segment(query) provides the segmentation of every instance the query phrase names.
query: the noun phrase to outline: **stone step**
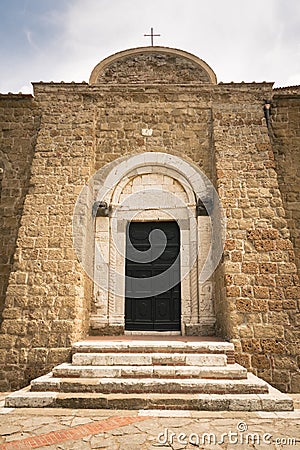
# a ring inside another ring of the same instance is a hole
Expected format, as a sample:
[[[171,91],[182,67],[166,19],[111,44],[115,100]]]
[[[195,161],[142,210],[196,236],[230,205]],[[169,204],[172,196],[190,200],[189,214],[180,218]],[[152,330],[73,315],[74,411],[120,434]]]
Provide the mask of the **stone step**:
[[[86,366],[107,366],[134,365],[149,366],[156,365],[189,366],[227,366],[227,356],[224,354],[218,354],[174,353],[94,353],[80,353],[82,352],[73,354],[72,361],[73,365]]]
[[[112,353],[116,352],[129,353],[195,353],[203,353],[207,354],[214,353],[234,353],[234,345],[231,343],[223,341],[188,341],[158,340],[134,340],[130,341],[124,340],[117,341],[113,340],[107,341],[103,340],[94,340],[80,341],[73,344],[72,349],[73,353],[81,352],[84,353]]]
[[[68,363],[64,363],[52,369],[53,377],[82,378],[135,378],[140,377],[147,378],[151,377],[164,378],[195,378],[218,379],[247,379],[247,370],[243,367],[237,364],[233,364],[226,366],[175,366],[155,365],[157,366],[143,365],[139,365],[128,366],[124,365],[108,366],[76,366]]]
[[[9,395],[5,400],[5,406],[15,408],[40,408],[51,407],[56,408],[89,409],[140,409],[189,410],[218,411],[293,411],[293,402],[291,398],[268,385],[269,389],[269,394],[250,394],[246,395],[226,394],[157,394],[153,393],[149,394],[111,394],[89,393],[68,393],[46,392],[30,392],[28,387]]]
[[[50,373],[31,381],[31,391],[46,391],[84,393],[88,392],[93,393],[101,393],[105,394],[114,393],[176,393],[221,394],[259,394],[268,392],[268,385],[262,380],[250,373],[247,375],[247,379],[239,380],[223,380],[199,379],[180,379],[174,378],[170,379],[156,378],[89,378],[60,378],[54,377]]]

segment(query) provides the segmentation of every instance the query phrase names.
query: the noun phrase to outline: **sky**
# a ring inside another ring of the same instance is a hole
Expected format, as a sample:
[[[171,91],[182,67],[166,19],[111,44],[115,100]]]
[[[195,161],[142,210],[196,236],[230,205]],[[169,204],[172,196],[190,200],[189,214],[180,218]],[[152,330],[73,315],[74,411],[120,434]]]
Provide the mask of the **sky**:
[[[193,53],[208,63],[217,75],[218,82],[265,81],[275,82],[275,87],[300,84],[300,0],[294,0],[83,0],[0,0],[0,93],[15,92],[32,93],[31,81],[79,82],[87,81],[94,66],[107,56],[126,49],[150,45],[150,39],[143,36],[153,27],[155,32],[162,35],[154,40],[155,45],[177,48]]]

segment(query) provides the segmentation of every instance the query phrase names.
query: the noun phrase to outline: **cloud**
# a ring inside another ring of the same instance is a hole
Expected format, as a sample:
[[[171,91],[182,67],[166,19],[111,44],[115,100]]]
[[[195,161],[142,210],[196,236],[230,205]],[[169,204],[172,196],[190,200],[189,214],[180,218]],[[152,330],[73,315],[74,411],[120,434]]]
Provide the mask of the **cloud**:
[[[298,21],[300,14],[300,2],[296,0],[264,0],[252,0],[251,4],[237,0],[184,0],[125,0],[46,0],[42,1],[32,0],[26,3],[23,10],[11,7],[10,15],[7,11],[5,17],[0,19],[6,39],[0,45],[0,58],[7,61],[1,75],[0,90],[19,90],[23,85],[28,86],[31,81],[77,81],[88,80],[93,67],[102,59],[118,51],[128,48],[149,45],[149,40],[143,36],[153,26],[155,31],[161,34],[154,44],[178,48],[191,52],[208,62],[216,73],[219,81],[276,81],[278,85],[286,85],[292,82],[300,84],[299,71],[300,36]],[[15,27],[11,26],[13,16],[15,19]],[[14,1],[6,3],[16,5]]]
[[[24,33],[28,42],[32,49],[36,52],[40,52],[40,50],[38,46],[34,41],[33,35],[34,35],[32,31],[28,30],[24,30]]]
[[[212,0],[208,2],[196,0],[152,0],[151,2],[143,0],[114,0],[85,0],[83,5],[83,0],[74,0],[66,11],[64,19],[65,27],[63,35],[63,45],[68,54],[68,58],[65,64],[69,67],[68,74],[74,66],[74,76],[89,78],[89,70],[103,58],[119,50],[138,46],[149,45],[149,41],[143,35],[152,27],[162,35],[156,39],[156,45],[160,45],[181,48],[196,54],[208,62],[216,72],[219,80],[226,81],[264,81],[277,81],[283,84],[292,76],[288,71],[294,72],[295,62],[290,57],[295,51],[298,28],[294,27],[294,34],[289,31],[290,18],[300,9],[296,0],[290,0],[288,9],[284,10],[285,1],[279,0],[252,0],[251,5],[239,0]],[[85,67],[79,68],[72,64],[73,57],[77,62],[80,58]],[[282,65],[281,60],[286,60],[287,64]],[[285,42],[286,37],[289,44]]]

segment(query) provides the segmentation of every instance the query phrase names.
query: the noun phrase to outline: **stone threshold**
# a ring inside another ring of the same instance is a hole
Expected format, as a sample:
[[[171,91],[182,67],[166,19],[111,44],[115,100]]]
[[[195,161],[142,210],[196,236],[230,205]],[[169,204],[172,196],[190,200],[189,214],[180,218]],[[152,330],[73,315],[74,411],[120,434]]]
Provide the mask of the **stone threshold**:
[[[125,336],[145,336],[156,337],[173,336],[182,336],[180,331],[169,331],[163,332],[143,331],[129,331],[125,330],[124,333]]]
[[[152,341],[168,341],[197,342],[222,342],[226,343],[230,342],[216,336],[190,336],[179,334],[170,334],[170,332],[160,332],[157,334],[145,332],[141,333],[129,332],[135,334],[111,335],[93,335],[85,337],[82,341],[92,342],[95,341],[137,341],[141,340]]]

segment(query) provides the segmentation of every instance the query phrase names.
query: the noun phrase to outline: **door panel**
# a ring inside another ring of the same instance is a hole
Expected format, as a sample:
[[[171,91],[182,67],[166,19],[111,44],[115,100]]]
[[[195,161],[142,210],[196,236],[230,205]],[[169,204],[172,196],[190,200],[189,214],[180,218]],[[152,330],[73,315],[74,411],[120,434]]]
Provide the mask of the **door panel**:
[[[180,316],[181,312],[180,303],[180,231],[176,222],[131,222],[128,226],[126,248],[126,277],[125,326],[127,330],[154,330],[159,331],[180,330]],[[152,233],[155,229],[157,233]],[[136,251],[140,252],[137,256]]]

